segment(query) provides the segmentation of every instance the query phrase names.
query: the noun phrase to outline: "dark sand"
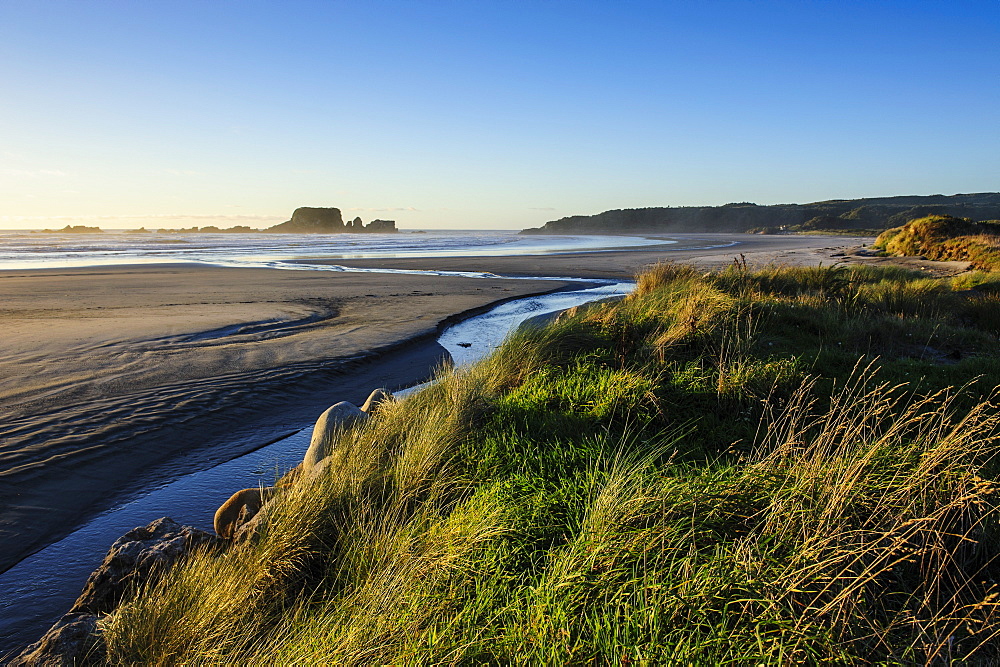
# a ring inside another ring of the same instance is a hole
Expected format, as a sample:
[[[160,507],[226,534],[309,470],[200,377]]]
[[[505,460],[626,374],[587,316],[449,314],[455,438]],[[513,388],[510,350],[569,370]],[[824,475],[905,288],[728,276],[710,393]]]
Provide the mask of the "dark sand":
[[[180,264],[0,272],[0,321],[4,326],[0,351],[0,571],[72,530],[83,520],[153,480],[161,481],[235,456],[313,421],[322,410],[341,399],[360,403],[375,386],[401,387],[422,380],[446,355],[434,339],[440,324],[450,317],[503,300],[558,289],[565,283],[411,275],[223,268]]]

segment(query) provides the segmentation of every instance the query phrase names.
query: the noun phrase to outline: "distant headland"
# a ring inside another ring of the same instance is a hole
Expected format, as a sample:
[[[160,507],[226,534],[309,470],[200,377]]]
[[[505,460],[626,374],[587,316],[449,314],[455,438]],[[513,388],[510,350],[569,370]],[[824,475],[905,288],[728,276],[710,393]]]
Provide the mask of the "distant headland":
[[[547,222],[543,227],[522,230],[521,234],[596,234],[669,232],[770,233],[819,231],[875,234],[888,228],[900,226],[913,219],[931,215],[945,215],[979,221],[1000,219],[1000,193],[988,193],[918,196],[900,196],[846,200],[832,200],[803,204],[759,205],[747,202],[733,203],[720,206],[686,207],[664,207],[610,210],[594,215],[578,215]]]

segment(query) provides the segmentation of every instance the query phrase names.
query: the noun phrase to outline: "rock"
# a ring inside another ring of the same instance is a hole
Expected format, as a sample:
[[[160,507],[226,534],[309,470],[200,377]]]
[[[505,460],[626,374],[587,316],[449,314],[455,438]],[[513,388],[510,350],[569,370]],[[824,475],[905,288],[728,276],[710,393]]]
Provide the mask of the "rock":
[[[253,515],[241,516],[239,521],[235,524],[231,540],[235,543],[249,542],[253,543],[258,539],[261,533],[261,528],[267,520],[272,511],[274,504],[266,501]]]
[[[311,475],[318,475],[322,474],[327,470],[337,465],[342,462],[342,457],[338,457],[334,455],[330,455],[321,460],[310,472]]]
[[[102,230],[98,227],[89,227],[81,225],[72,226],[68,225],[62,229],[56,230],[46,229],[42,230],[42,233],[60,233],[83,234],[91,234],[102,233]]]
[[[295,210],[290,220],[266,229],[262,231],[277,233],[332,233],[347,232],[356,233],[363,232],[386,233],[394,233],[398,231],[395,226],[395,221],[389,220],[374,220],[365,227],[360,217],[344,223],[340,209],[329,207],[300,207]]]
[[[340,208],[300,207],[294,211],[291,219],[285,222],[266,229],[267,232],[290,233],[333,233],[346,231]]]
[[[183,557],[196,548],[217,546],[221,543],[214,535],[189,526],[182,526],[166,516],[143,526],[131,530],[116,541],[101,564],[89,577],[80,596],[69,611],[37,642],[12,661],[10,665],[71,665],[99,662],[103,651],[97,623],[100,618],[115,611],[127,595],[159,579]]]
[[[214,516],[214,528],[217,535],[224,539],[232,539],[241,527],[253,519],[276,491],[276,487],[268,487],[266,488],[250,488],[237,491],[217,510]]]
[[[367,418],[368,414],[349,402],[342,401],[327,409],[316,422],[313,430],[309,447],[304,457],[302,465],[304,471],[307,472],[320,461],[331,453],[333,444],[332,437],[335,429],[345,427]]]
[[[285,473],[280,479],[278,479],[275,484],[278,487],[288,487],[295,483],[302,473],[302,465],[301,463]]]
[[[394,400],[393,395],[382,388],[378,388],[373,391],[362,406],[361,411],[369,415],[373,415],[377,412],[379,408],[384,402]]]
[[[80,664],[102,662],[103,645],[98,634],[97,622],[98,618],[95,614],[85,613],[68,613],[55,623],[41,639],[30,646],[8,665],[21,667],[36,666],[69,667]]]
[[[391,220],[383,220],[377,219],[372,221],[365,227],[365,231],[369,232],[384,233],[394,233],[398,231],[395,226],[395,221]]]
[[[127,592],[158,578],[183,556],[196,547],[218,545],[218,539],[209,533],[189,526],[182,526],[166,516],[152,522],[146,526],[135,528],[124,535],[113,544],[103,562],[89,577],[80,596],[69,612],[110,613],[116,609]]]

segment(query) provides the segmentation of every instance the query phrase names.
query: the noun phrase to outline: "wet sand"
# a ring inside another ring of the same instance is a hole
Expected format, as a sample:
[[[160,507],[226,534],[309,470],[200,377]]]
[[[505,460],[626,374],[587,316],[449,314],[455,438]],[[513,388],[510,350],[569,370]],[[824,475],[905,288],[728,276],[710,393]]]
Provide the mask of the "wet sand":
[[[72,530],[80,522],[147,484],[220,462],[270,441],[314,419],[325,407],[340,400],[361,402],[375,386],[401,386],[422,380],[445,355],[434,339],[441,323],[458,313],[478,310],[498,301],[561,288],[560,282],[382,274],[225,268],[180,264],[0,272],[0,321],[4,322],[0,357],[0,571]]]

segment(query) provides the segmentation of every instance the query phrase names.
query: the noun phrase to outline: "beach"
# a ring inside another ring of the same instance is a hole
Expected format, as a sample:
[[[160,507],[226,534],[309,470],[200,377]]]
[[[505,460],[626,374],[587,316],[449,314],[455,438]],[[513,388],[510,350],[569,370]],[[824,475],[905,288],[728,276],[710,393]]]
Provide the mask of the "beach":
[[[676,241],[675,245],[580,252],[514,256],[365,259],[330,259],[327,263],[350,267],[365,267],[391,269],[416,269],[450,271],[487,271],[502,275],[521,276],[560,276],[627,279],[651,264],[663,261],[685,262],[706,270],[724,268],[742,255],[749,266],[761,267],[770,264],[797,265],[831,265],[844,259],[845,250],[872,242],[872,238],[838,236],[772,235],[746,234],[672,234],[652,237]],[[309,264],[324,263],[310,258]]]
[[[0,272],[0,316],[5,326],[0,358],[0,572],[30,553],[66,534],[86,518],[154,482],[231,458],[252,444],[260,446],[315,419],[328,405],[344,399],[359,404],[375,386],[399,387],[421,381],[446,355],[433,339],[442,321],[504,300],[560,288],[563,282],[390,274],[227,268],[182,264]]]
[[[189,263],[0,271],[0,310],[5,334],[0,353],[0,547],[0,571],[64,535],[92,515],[155,484],[225,461],[310,423],[328,406],[343,399],[359,404],[374,387],[398,388],[424,380],[447,356],[434,339],[442,324],[498,302],[566,287],[566,281],[523,279],[530,275],[624,279],[659,261],[685,261],[707,269],[725,266],[742,254],[749,264],[834,264],[859,238],[734,235],[689,235],[682,247],[516,256],[329,259],[328,264],[379,269],[480,272],[523,277],[519,279],[477,278],[433,274],[227,268]]]

